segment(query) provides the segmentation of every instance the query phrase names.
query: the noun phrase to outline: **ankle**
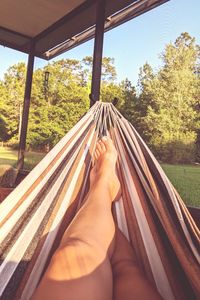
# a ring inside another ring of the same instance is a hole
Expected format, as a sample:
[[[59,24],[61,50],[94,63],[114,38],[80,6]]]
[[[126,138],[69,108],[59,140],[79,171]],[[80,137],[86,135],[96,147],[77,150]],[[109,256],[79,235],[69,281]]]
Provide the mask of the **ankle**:
[[[100,172],[99,171],[96,175],[94,180],[90,188],[90,190],[94,191],[95,189],[99,190],[100,194],[102,194],[101,192],[103,189],[103,193],[107,192],[105,191],[110,189],[110,180],[109,175],[108,177],[105,173],[105,176]]]

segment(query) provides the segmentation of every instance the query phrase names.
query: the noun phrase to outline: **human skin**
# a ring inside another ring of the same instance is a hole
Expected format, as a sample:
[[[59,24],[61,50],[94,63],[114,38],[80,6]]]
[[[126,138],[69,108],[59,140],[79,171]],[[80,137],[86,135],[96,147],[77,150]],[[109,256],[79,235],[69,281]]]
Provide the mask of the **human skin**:
[[[113,300],[121,300],[125,299],[128,300],[138,299],[143,300],[150,299],[157,300],[161,300],[162,298],[158,293],[152,286],[148,281],[140,269],[137,262],[136,256],[133,249],[126,238],[119,229],[116,229],[116,233],[115,248],[111,259],[111,263],[113,274]]]
[[[117,152],[110,138],[105,137],[98,141],[96,147],[94,155],[95,165],[91,171],[90,178],[90,188],[83,205],[64,234],[58,248],[54,254],[46,271],[31,300],[51,300],[55,299],[60,300],[109,300],[113,299],[113,294],[115,300],[144,299],[143,295],[150,299],[162,299],[153,289],[141,273],[133,260],[135,259],[130,252],[128,242],[120,236],[116,239],[115,234],[115,226],[111,209],[112,203],[120,193],[120,183],[115,171],[117,158]],[[127,268],[127,259],[125,264],[123,261],[128,252],[129,258],[132,262],[132,267]],[[115,240],[119,240],[126,250],[125,252],[115,245]],[[130,276],[135,276],[134,280],[129,281]],[[140,297],[139,286],[143,290]],[[132,296],[124,297],[125,293]],[[123,263],[118,263],[120,259]],[[124,268],[118,267],[123,265]],[[113,277],[115,282],[113,284]],[[135,287],[139,284],[138,288]]]

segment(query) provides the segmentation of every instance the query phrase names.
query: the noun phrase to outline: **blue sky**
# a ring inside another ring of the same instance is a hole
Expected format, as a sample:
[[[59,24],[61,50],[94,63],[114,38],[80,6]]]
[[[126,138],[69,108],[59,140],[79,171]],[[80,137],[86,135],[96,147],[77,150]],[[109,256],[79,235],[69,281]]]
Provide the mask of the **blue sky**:
[[[161,63],[159,59],[159,54],[163,51],[166,44],[170,42],[174,42],[181,32],[188,32],[190,35],[195,37],[198,44],[200,44],[200,20],[199,16],[200,8],[200,0],[170,0],[170,1],[149,12],[142,15],[110,31],[105,34],[104,45],[104,56],[109,56],[114,58],[118,76],[118,82],[128,77],[135,86],[137,83],[139,68],[146,62],[150,63],[153,68],[157,69]],[[0,79],[2,79],[4,73],[8,67],[21,61],[27,62],[27,55],[21,53],[4,47],[0,46]],[[56,58],[57,60],[63,58],[72,58],[81,59],[86,56],[93,54],[93,40],[92,40]],[[36,59],[35,64],[35,69],[44,66],[47,62],[40,59]]]

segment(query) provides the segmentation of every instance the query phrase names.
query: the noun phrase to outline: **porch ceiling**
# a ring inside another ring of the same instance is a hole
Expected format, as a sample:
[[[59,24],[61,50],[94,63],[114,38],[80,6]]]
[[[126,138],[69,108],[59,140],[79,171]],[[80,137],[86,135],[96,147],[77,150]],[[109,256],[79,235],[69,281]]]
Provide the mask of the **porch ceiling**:
[[[49,59],[82,43],[94,37],[94,29],[96,18],[96,7],[98,0],[74,0],[72,1],[64,0],[0,0],[0,44],[26,53],[30,53],[31,44],[34,44],[34,54],[39,57]],[[105,31],[125,22],[169,0],[105,0],[106,4],[105,25]]]

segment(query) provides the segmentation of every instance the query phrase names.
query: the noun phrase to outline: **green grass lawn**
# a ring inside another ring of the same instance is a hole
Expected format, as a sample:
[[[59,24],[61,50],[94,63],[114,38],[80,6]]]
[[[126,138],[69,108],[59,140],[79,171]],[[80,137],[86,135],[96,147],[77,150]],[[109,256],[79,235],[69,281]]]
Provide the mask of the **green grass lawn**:
[[[7,148],[0,147],[0,165],[4,164],[8,164],[14,166],[12,167],[16,167],[18,152]],[[29,170],[33,169],[34,166],[38,164],[41,159],[47,154],[45,153],[31,152],[27,152],[25,158],[24,169]]]
[[[187,205],[199,207],[200,205],[200,166],[190,165],[176,165],[162,164],[163,169]],[[7,164],[11,165],[15,167],[17,160],[17,152],[7,148],[0,147],[0,164]],[[31,170],[45,155],[45,153],[29,152],[26,153],[25,164],[24,169]]]
[[[200,166],[198,165],[176,165],[162,164],[162,167],[170,180],[179,193],[186,204],[189,205],[199,207],[200,205]]]

